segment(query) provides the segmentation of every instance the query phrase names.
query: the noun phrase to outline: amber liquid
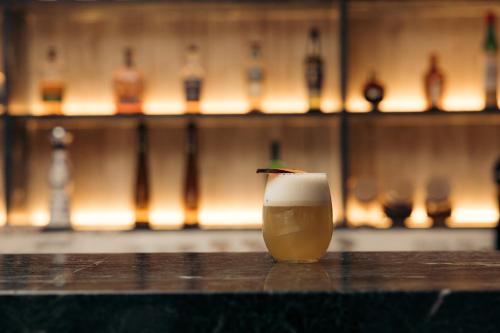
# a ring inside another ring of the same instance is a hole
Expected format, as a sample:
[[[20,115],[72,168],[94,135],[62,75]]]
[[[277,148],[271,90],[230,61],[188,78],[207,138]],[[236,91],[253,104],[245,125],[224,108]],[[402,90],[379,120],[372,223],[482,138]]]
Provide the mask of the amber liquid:
[[[140,124],[138,128],[138,145],[137,166],[137,170],[135,188],[135,229],[149,229],[149,183],[147,157],[147,147],[146,128],[144,124]]]
[[[196,125],[190,123],[187,128],[187,154],[184,189],[184,213],[185,217],[184,224],[184,228],[198,228],[198,206],[199,196],[198,177],[197,134],[197,130]]]
[[[41,100],[42,98],[44,113],[47,114],[62,114],[62,104],[64,96],[65,84],[61,81],[45,81],[40,84]]]
[[[264,206],[263,217],[263,234],[266,245],[272,256],[278,261],[291,262],[316,262],[326,253],[331,239],[333,229],[332,216],[332,209],[330,204],[323,204],[312,206]]]

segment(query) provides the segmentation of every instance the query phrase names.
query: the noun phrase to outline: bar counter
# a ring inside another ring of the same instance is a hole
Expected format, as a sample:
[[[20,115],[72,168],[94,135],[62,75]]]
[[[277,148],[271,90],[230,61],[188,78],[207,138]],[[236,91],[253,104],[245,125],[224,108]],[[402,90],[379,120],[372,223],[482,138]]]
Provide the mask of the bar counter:
[[[147,332],[152,331],[175,332],[415,332],[500,331],[498,312],[500,308],[500,253],[490,252],[331,252],[317,264],[276,264],[267,253],[163,253],[91,254],[14,254],[0,256],[0,332],[99,332]]]

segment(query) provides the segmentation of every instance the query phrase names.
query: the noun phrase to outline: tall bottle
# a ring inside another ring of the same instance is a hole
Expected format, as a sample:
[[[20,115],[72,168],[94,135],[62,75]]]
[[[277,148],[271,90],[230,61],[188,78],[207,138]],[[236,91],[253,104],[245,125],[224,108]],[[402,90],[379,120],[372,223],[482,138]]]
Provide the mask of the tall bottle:
[[[263,64],[262,57],[261,45],[257,42],[253,42],[251,45],[250,54],[250,59],[248,68],[247,72],[248,88],[248,95],[251,113],[257,113],[262,112],[262,104],[264,89],[264,68]]]
[[[49,208],[50,220],[45,230],[63,230],[71,228],[70,219],[70,195],[69,190],[71,179],[71,175],[67,151],[67,147],[71,141],[71,136],[63,127],[54,127],[51,133],[52,153],[52,158],[49,170],[48,178],[50,189],[50,197]]]
[[[443,95],[444,89],[444,76],[438,66],[437,55],[433,54],[430,57],[430,67],[428,71],[425,76],[424,84],[427,107],[428,110],[442,110]]]
[[[52,46],[47,49],[45,60],[42,66],[41,80],[39,86],[41,99],[43,106],[43,110],[45,114],[62,114],[62,107],[65,89],[65,82],[63,72],[63,67],[62,62],[55,47]]]
[[[198,215],[199,193],[199,184],[198,161],[198,138],[197,127],[195,123],[190,122],[187,127],[186,161],[185,169],[184,190],[183,196],[184,202],[184,211],[185,215],[184,228],[194,228],[198,227]]]
[[[495,29],[495,16],[492,12],[488,13],[486,18],[487,26],[486,36],[484,44],[485,60],[485,109],[497,109],[497,78],[498,74],[497,53],[497,43]]]
[[[137,162],[135,188],[135,229],[149,229],[149,218],[150,196],[149,184],[148,167],[148,152],[147,129],[144,122],[140,122],[137,128],[137,137],[138,141],[137,150]]]
[[[186,61],[182,72],[186,103],[186,113],[191,113],[195,114],[200,112],[200,102],[202,91],[204,71],[201,63],[199,51],[197,45],[191,44],[188,48],[186,56]]]
[[[119,68],[114,74],[113,81],[116,113],[121,114],[142,113],[144,85],[144,78],[142,73],[136,69],[135,64],[134,53],[131,48],[125,48],[123,55],[123,61],[124,59],[123,67]]]
[[[280,143],[277,141],[273,141],[271,144],[270,154],[269,167],[269,168],[273,169],[277,169],[284,168],[284,164],[282,160],[281,159],[281,150]]]
[[[306,69],[305,73],[307,86],[308,96],[309,112],[316,113],[321,111],[321,99],[324,75],[323,72],[323,61],[321,54],[320,32],[317,28],[313,28],[310,30],[307,48],[307,53],[305,61],[305,65]]]

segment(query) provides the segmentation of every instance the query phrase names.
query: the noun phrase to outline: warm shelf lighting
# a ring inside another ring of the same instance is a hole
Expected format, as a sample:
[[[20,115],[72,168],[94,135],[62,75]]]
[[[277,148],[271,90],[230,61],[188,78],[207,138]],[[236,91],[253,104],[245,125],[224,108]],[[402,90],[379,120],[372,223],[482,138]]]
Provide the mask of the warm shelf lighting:
[[[69,101],[64,103],[62,108],[65,115],[109,115],[115,113],[115,105],[111,102],[83,102]],[[247,112],[249,108],[248,100],[207,100],[201,102],[201,113],[206,114],[242,114]],[[303,113],[307,111],[307,104],[305,100],[296,100],[292,97],[288,99],[278,100],[265,100],[263,103],[263,111],[269,113]],[[144,101],[144,114],[183,114],[185,109],[183,100],[164,101],[160,100]],[[326,112],[333,112],[340,109],[340,102],[329,99],[325,99],[322,103],[322,110]],[[35,103],[30,105],[30,112],[35,115],[44,115],[44,108],[41,103]],[[26,110],[20,105],[13,105],[11,108],[14,113],[24,112]]]
[[[217,210],[203,209],[200,213],[200,224],[204,227],[229,227],[233,228],[244,227],[256,227],[261,225],[262,221],[262,212],[260,209],[254,210],[247,210],[243,209],[239,210]]]
[[[484,100],[480,96],[476,96],[470,95],[465,92],[463,95],[459,94],[456,94],[445,96],[443,103],[445,109],[455,111],[472,111],[476,110],[478,111],[484,109]]]
[[[149,215],[151,223],[154,227],[161,228],[172,228],[181,227],[184,219],[184,214],[180,209],[176,210],[175,208],[171,210],[152,210]]]
[[[451,221],[449,225],[451,227],[493,227],[497,224],[499,216],[498,211],[491,207],[459,207],[452,211],[452,216]]]

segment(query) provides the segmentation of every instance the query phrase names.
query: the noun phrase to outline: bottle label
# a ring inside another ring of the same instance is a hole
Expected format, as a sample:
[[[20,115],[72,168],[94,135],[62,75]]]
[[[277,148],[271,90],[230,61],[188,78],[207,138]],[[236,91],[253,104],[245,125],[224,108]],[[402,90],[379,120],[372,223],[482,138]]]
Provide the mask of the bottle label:
[[[184,85],[186,96],[186,100],[189,101],[199,101],[200,99],[201,90],[202,82],[199,78],[189,78],[184,81]]]
[[[47,102],[62,102],[63,98],[63,89],[59,87],[58,88],[52,87],[54,88],[43,88],[42,93],[42,101]]]
[[[263,79],[263,71],[261,68],[257,67],[253,67],[249,69],[248,74],[248,80],[251,82],[261,82]]]
[[[382,98],[382,93],[380,89],[374,86],[370,87],[369,87],[366,92],[366,97],[368,101],[373,102],[379,102]]]
[[[437,106],[439,103],[440,99],[442,95],[442,85],[440,81],[436,80],[435,80],[430,83],[429,92],[430,101],[432,106]]]
[[[50,210],[50,220],[49,225],[53,227],[64,227],[69,226],[70,222],[70,203],[68,195],[64,189],[54,189],[51,191]]]
[[[317,57],[311,57],[307,59],[306,68],[306,78],[308,89],[311,91],[317,92],[321,91],[323,83],[323,65],[321,59]]]
[[[497,88],[497,61],[496,52],[487,52],[486,54],[485,65],[485,88],[487,92],[496,92]]]

